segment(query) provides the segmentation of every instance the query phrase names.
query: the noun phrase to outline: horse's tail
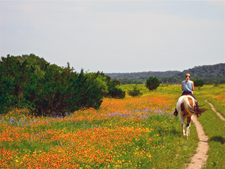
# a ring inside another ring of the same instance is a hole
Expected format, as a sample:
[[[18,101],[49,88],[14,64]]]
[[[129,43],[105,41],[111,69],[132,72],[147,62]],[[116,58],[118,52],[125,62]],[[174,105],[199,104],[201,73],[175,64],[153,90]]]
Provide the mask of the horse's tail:
[[[186,96],[184,96],[183,100],[184,98],[184,103],[183,101],[184,105],[184,108],[185,114],[191,114],[189,115],[197,114],[196,110],[193,108],[191,106],[188,100],[188,97]]]
[[[189,103],[188,97],[186,95],[184,98],[184,103],[183,101],[184,105],[184,108],[185,112],[192,115],[194,114],[198,115],[196,114],[200,114],[206,111],[208,109],[204,109],[202,108],[197,110],[196,108],[195,110],[194,103]],[[196,101],[195,98],[193,101],[191,98],[191,102]]]

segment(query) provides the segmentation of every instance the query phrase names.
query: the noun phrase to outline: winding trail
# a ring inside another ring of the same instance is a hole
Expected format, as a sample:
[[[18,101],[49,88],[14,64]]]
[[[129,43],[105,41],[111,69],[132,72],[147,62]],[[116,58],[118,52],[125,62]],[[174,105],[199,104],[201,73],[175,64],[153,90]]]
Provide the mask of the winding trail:
[[[220,113],[216,111],[215,107],[209,102],[206,100],[205,100],[211,107],[213,111],[218,115],[216,116],[219,116],[222,121],[225,121],[225,119]]]
[[[208,138],[207,135],[205,135],[203,128],[199,121],[197,119],[194,115],[192,120],[196,128],[198,135],[199,141],[198,146],[196,150],[197,153],[192,157],[191,162],[186,168],[187,169],[201,169],[206,163],[208,157],[207,153],[209,148],[208,142]]]

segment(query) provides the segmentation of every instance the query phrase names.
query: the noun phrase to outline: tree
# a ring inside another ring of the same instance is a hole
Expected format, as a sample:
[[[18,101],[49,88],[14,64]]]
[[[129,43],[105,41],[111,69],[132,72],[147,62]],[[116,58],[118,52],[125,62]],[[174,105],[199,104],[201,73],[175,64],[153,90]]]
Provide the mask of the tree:
[[[204,81],[200,79],[193,79],[194,85],[194,86],[199,88],[200,90],[200,86],[201,88],[204,84]]]
[[[146,81],[146,85],[145,83],[146,88],[150,89],[148,90],[153,90],[157,88],[160,84],[159,80],[155,77],[157,76],[154,77],[153,76],[149,77]]]

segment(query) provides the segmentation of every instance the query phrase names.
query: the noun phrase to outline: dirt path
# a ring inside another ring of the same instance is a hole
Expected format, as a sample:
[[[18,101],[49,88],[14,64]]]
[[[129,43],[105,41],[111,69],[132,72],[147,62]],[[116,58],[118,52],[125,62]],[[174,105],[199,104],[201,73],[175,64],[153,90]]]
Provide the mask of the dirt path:
[[[215,107],[209,102],[206,100],[205,100],[211,107],[213,111],[218,115],[216,116],[219,116],[222,121],[225,121],[225,119],[220,113],[216,111]]]
[[[198,120],[197,119],[195,115],[192,120],[196,128],[198,135],[199,141],[198,146],[196,150],[196,154],[192,157],[191,162],[186,168],[187,169],[201,169],[206,163],[208,157],[207,153],[209,148],[208,142],[208,138],[205,134],[202,126]]]

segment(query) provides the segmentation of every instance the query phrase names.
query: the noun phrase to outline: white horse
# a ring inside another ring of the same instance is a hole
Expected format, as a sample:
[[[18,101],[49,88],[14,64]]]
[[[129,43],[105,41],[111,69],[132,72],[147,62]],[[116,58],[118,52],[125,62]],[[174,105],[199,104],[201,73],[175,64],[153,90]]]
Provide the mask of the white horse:
[[[178,112],[180,121],[181,121],[182,129],[182,135],[188,137],[189,134],[190,136],[190,129],[189,129],[191,125],[191,121],[194,114],[198,115],[207,110],[205,109],[200,109],[196,110],[196,103],[197,101],[190,95],[182,95],[178,100],[177,105],[176,103],[176,108]],[[187,118],[186,133],[185,135],[185,125],[184,121],[186,117]]]

